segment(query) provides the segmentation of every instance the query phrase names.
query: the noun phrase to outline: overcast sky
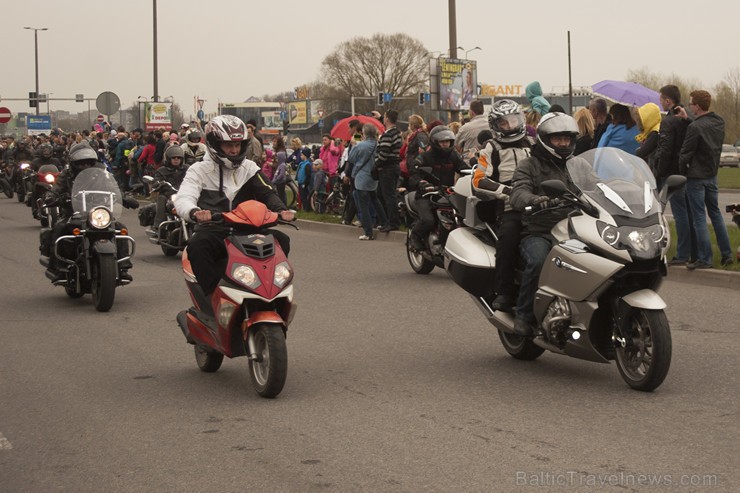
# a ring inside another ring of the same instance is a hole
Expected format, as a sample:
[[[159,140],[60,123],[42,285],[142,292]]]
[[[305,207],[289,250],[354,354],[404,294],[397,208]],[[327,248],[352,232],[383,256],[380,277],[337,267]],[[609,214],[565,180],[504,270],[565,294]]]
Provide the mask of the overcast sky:
[[[592,0],[457,0],[457,44],[467,50],[478,46],[483,49],[470,52],[468,57],[478,61],[479,84],[523,84],[539,79],[545,92],[568,88],[567,31],[571,30],[573,86],[590,85],[604,79],[624,79],[629,70],[647,67],[654,73],[679,75],[711,88],[732,68],[740,66],[740,3],[736,0],[624,0],[618,1]],[[193,114],[193,98],[197,95],[206,100],[205,112],[215,111],[217,102],[239,102],[251,96],[279,93],[319,78],[322,59],[340,43],[357,36],[403,32],[421,41],[431,52],[449,49],[448,0],[397,1],[375,0],[369,2],[284,0],[258,1],[233,0],[158,0],[159,97],[173,96],[187,115]],[[39,34],[40,92],[57,97],[74,97],[78,92],[92,98],[104,91],[116,92],[125,107],[139,97],[153,95],[152,0],[87,2],[48,0],[7,1],[0,8],[2,59],[0,98],[25,96],[35,88],[33,31],[23,30],[24,26],[49,28]],[[86,110],[88,104],[51,101],[51,109]],[[27,102],[0,100],[14,113],[29,111]]]

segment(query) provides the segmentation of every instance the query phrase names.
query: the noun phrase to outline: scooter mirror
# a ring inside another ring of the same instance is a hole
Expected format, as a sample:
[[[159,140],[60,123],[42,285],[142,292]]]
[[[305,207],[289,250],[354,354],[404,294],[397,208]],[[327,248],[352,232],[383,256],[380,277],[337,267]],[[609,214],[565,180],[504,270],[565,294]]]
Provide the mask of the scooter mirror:
[[[559,180],[547,180],[542,182],[541,187],[548,197],[555,198],[560,197],[565,194],[568,190],[564,183]]]

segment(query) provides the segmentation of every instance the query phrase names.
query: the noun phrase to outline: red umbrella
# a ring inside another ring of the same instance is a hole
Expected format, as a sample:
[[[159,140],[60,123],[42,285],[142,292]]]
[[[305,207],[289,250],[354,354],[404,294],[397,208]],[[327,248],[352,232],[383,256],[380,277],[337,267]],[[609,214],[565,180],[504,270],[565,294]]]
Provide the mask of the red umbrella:
[[[349,122],[353,120],[359,120],[363,125],[366,123],[370,123],[376,126],[381,134],[385,129],[384,125],[375,118],[361,115],[341,119],[335,124],[330,133],[332,138],[340,138],[345,141],[351,140],[352,136],[350,133]]]

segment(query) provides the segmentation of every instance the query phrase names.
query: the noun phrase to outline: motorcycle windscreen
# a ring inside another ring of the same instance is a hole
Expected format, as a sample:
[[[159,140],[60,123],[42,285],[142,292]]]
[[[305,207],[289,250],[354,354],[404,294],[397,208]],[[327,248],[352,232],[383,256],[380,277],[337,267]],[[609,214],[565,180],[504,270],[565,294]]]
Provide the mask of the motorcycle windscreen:
[[[112,174],[103,169],[97,168],[89,168],[80,172],[74,180],[72,191],[72,204],[73,210],[77,213],[86,214],[95,207],[105,207],[110,210],[114,218],[120,217],[122,212],[122,195],[115,179]]]
[[[655,179],[647,164],[640,158],[616,148],[607,147],[590,150],[567,161],[568,172],[575,185],[587,196],[602,207],[612,216],[628,216],[639,220],[660,212],[660,208]]]

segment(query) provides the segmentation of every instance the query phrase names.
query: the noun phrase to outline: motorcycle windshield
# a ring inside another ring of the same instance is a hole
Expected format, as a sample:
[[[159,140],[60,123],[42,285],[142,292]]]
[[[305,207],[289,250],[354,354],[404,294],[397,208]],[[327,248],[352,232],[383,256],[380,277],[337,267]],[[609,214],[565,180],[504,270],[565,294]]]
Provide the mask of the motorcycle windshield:
[[[613,216],[628,216],[639,220],[660,212],[655,179],[647,164],[640,158],[616,148],[607,147],[590,150],[568,161],[567,168],[574,183],[583,193]]]
[[[116,181],[112,174],[103,169],[95,168],[89,168],[80,172],[74,180],[72,191],[72,206],[75,213],[86,214],[94,208],[102,206],[108,208],[112,213],[113,217],[120,217],[122,210],[122,196],[120,190]]]

